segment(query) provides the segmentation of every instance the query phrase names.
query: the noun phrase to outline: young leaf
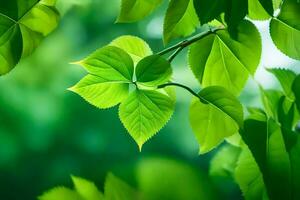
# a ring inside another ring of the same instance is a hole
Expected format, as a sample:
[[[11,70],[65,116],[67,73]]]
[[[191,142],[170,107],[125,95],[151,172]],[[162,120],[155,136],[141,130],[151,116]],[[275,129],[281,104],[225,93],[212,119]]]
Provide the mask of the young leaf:
[[[172,69],[170,64],[167,60],[162,57],[158,55],[152,55],[143,59],[137,64],[136,69],[136,74],[137,82],[142,84],[146,86],[154,87],[167,82],[171,77],[172,73]]]
[[[122,0],[121,6],[121,10],[119,15],[117,19],[117,22],[123,23],[130,22],[134,22],[142,19],[148,15],[154,10],[161,4],[162,0]]]
[[[104,196],[103,195],[97,188],[94,183],[91,182],[82,178],[78,177],[72,176],[72,180],[74,184],[76,190],[79,195],[85,200],[104,200]]]
[[[85,200],[85,199],[81,197],[78,193],[70,189],[63,187],[57,187],[55,188],[50,190],[43,194],[43,195],[37,198],[40,200],[61,200],[59,199],[68,200]]]
[[[159,131],[167,122],[170,118],[174,110],[175,100],[168,96],[157,91],[149,90],[140,90],[140,89],[131,93],[129,97],[124,101],[121,104],[119,108],[119,116],[121,120],[125,127],[141,149],[143,144],[151,137]]]
[[[87,75],[78,83],[74,86],[68,89],[71,91],[75,92],[91,104],[101,109],[104,109],[112,107],[118,104],[127,97],[129,90],[129,84],[125,83],[120,83],[112,81],[111,82],[103,78],[93,75]]]
[[[300,51],[299,47],[300,39],[300,11],[299,13],[300,7],[300,3],[296,0],[285,0],[283,3],[278,17],[272,19],[270,23],[270,33],[273,41],[279,50],[288,56],[292,58],[300,60]]]
[[[163,39],[165,44],[166,44],[171,40],[180,37],[185,37],[193,33],[198,25],[199,25],[199,21],[193,5],[193,0],[171,0],[171,1],[167,10],[164,21],[163,34]]]
[[[243,88],[248,78],[249,74],[253,75],[260,61],[261,49],[261,39],[259,33],[253,24],[248,21],[242,21],[238,27],[237,40],[233,40],[226,30],[219,30],[216,34],[212,34],[200,40],[191,46],[189,53],[189,64],[194,74],[204,88],[213,85],[218,85],[224,87],[235,94],[239,94]]]
[[[227,137],[232,135],[238,132],[238,125],[242,127],[243,125],[243,110],[241,105],[237,99],[231,94],[224,89],[220,87],[216,86],[212,86],[204,89],[198,95],[203,99],[205,103],[200,102],[198,98],[194,98],[191,104],[190,111],[190,122],[193,130],[199,142],[200,146],[200,153],[205,153],[211,150],[220,143]]]
[[[77,63],[84,67],[90,74],[100,77],[109,81],[124,81],[131,82],[133,77],[134,66],[133,61],[129,55],[123,50],[117,47],[111,46],[106,46],[99,49],[83,60]]]
[[[110,46],[115,46],[125,51],[130,55],[134,62],[135,63],[137,63],[142,59],[147,56],[152,55],[152,51],[148,44],[143,40],[140,38],[134,36],[126,35],[127,36],[122,36],[117,38],[110,43]]]
[[[45,3],[45,1],[33,0],[11,0],[9,1],[1,2],[0,13],[0,61],[0,76],[5,74],[12,70],[15,66],[20,60],[20,59],[30,55],[37,47],[41,40],[52,31],[56,28],[58,21],[59,15],[53,4]]]
[[[112,174],[110,173],[109,173],[106,178],[104,189],[105,195],[105,200],[137,200],[138,198],[138,193],[126,183]]]
[[[242,191],[243,195],[244,196],[246,200],[267,200],[268,198],[263,179],[262,175],[257,164],[250,151],[247,147],[244,147],[242,151],[238,160],[236,168],[234,174],[235,179]]]
[[[268,69],[269,73],[270,72],[277,78],[281,85],[286,96],[290,98],[292,100],[294,100],[294,95],[292,91],[292,86],[294,81],[296,77],[296,73],[288,69],[272,68],[274,69]]]

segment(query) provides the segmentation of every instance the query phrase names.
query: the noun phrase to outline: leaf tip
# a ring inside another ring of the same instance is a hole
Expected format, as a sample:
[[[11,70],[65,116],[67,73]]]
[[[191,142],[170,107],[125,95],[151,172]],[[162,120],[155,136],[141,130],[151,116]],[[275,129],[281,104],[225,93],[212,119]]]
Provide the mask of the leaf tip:
[[[82,65],[83,60],[82,62],[82,60],[79,61],[71,62],[68,64],[75,65]]]

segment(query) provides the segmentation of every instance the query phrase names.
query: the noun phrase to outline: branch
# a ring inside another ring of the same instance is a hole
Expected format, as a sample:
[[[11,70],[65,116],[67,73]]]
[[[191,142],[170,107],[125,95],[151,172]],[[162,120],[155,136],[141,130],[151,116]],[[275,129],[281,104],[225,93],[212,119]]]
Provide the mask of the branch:
[[[192,95],[196,97],[202,102],[206,104],[208,103],[207,101],[200,96],[190,88],[187,86],[177,83],[169,82],[171,83],[166,83],[158,86],[157,88],[159,88],[159,89],[171,86],[174,86],[182,88],[186,90],[192,94]]]
[[[214,33],[219,30],[223,30],[225,28],[223,27],[219,27],[215,28],[211,28],[207,31],[206,32],[202,32],[191,37],[178,43],[163,50],[157,53],[157,55],[163,55],[168,53],[174,50],[178,50],[177,54],[174,57],[182,50],[188,46],[201,39],[209,35],[210,34]]]

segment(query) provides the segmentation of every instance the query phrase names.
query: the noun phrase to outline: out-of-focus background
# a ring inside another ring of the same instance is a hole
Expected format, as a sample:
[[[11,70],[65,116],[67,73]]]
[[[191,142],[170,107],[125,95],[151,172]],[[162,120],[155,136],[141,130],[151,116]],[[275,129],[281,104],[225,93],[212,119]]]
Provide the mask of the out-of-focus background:
[[[42,44],[31,57],[24,60],[9,74],[0,78],[0,199],[7,200],[32,200],[50,188],[59,185],[71,186],[70,175],[80,176],[94,181],[101,190],[107,172],[112,172],[130,184],[134,187],[152,183],[147,178],[157,177],[157,181],[152,182],[153,191],[165,190],[174,195],[174,199],[181,200],[179,191],[189,193],[191,199],[197,195],[207,199],[241,199],[241,195],[237,185],[227,179],[217,179],[209,177],[209,162],[216,151],[204,155],[198,156],[199,147],[190,127],[188,119],[188,110],[191,96],[183,90],[177,90],[177,104],[175,114],[165,128],[144,145],[143,151],[140,153],[136,144],[123,127],[118,117],[117,108],[105,110],[100,110],[90,105],[78,96],[66,90],[85,75],[84,69],[67,63],[79,60],[98,48],[107,44],[113,39],[121,35],[133,35],[141,37],[147,41],[155,53],[163,48],[161,37],[162,31],[163,16],[166,6],[166,2],[149,17],[138,23],[128,24],[114,24],[120,5],[119,0],[58,0],[58,8],[62,15],[62,19],[57,30],[52,33]],[[270,88],[278,86],[274,78],[265,72],[264,67],[288,67],[296,69],[300,64],[284,56],[273,46],[268,34],[267,22],[256,22],[263,36],[264,42],[264,48],[261,65],[255,79]],[[174,71],[174,81],[189,85],[196,90],[200,89],[195,79],[187,66],[185,52],[175,60]],[[247,105],[256,106],[261,105],[256,82],[250,80],[240,99]],[[167,174],[170,180],[162,180],[160,174]]]

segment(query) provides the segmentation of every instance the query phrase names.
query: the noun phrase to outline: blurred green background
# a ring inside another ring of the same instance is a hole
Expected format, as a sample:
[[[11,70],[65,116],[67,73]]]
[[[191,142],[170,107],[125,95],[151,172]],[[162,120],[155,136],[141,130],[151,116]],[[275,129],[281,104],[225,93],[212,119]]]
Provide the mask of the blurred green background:
[[[128,24],[114,24],[121,3],[117,0],[58,0],[58,8],[62,15],[62,19],[57,30],[48,37],[30,58],[25,59],[9,74],[0,78],[0,199],[7,200],[33,200],[45,191],[58,185],[63,185],[71,187],[70,174],[80,176],[95,182],[101,189],[106,175],[110,171],[135,187],[139,187],[143,179],[147,179],[142,174],[159,178],[153,182],[157,195],[162,191],[156,191],[163,188],[171,193],[175,191],[186,190],[193,196],[201,196],[205,199],[241,199],[241,195],[237,185],[226,179],[218,179],[209,177],[209,162],[215,151],[204,155],[198,156],[198,145],[188,122],[188,110],[191,97],[186,91],[178,90],[178,99],[175,113],[171,120],[163,130],[144,145],[141,154],[136,144],[123,127],[118,117],[117,108],[106,110],[100,110],[90,105],[78,96],[66,90],[84,76],[85,72],[79,67],[67,63],[79,60],[98,48],[107,44],[113,39],[121,35],[133,35],[141,37],[147,41],[155,53],[164,47],[161,40],[163,16],[166,6],[166,2],[151,16],[138,23]],[[266,35],[265,41],[268,54],[263,54],[261,68],[258,72],[257,79],[262,81],[269,87],[279,86],[262,69],[271,65],[295,68],[300,64],[288,59],[276,51],[270,53],[270,49],[274,49]],[[185,52],[175,60],[175,81],[189,85],[199,91],[197,83],[187,66]],[[240,98],[244,104],[255,106],[260,104],[257,85],[251,80]],[[159,179],[161,173],[169,173],[170,182],[166,185]],[[195,175],[187,175],[178,171],[178,167],[182,170],[192,170]],[[266,24],[258,23],[263,35],[267,33]],[[173,199],[181,199],[177,196]]]

